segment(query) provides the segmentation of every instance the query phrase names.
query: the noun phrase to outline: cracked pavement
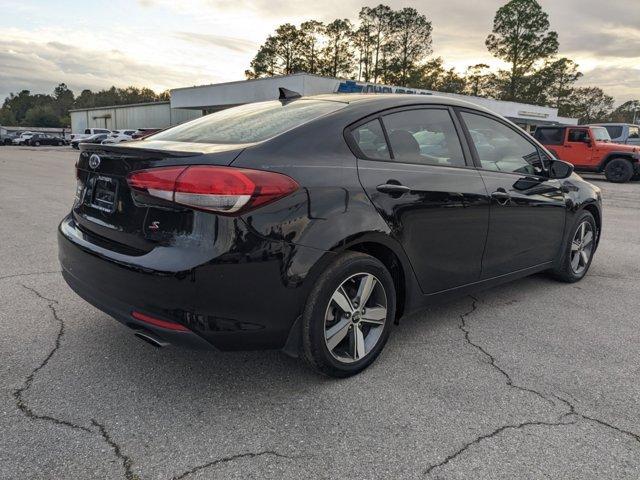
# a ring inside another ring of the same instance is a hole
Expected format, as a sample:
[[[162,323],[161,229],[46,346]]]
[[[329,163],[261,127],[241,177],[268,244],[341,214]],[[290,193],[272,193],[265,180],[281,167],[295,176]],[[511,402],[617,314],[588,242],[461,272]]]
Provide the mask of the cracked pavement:
[[[156,350],[132,336],[130,332],[77,297],[64,284],[57,265],[55,234],[57,223],[73,203],[75,153],[69,149],[0,147],[0,314],[2,365],[0,369],[0,477],[14,479],[112,478],[117,479],[351,478],[494,479],[532,478],[631,479],[640,478],[640,383],[638,315],[640,303],[640,182],[614,186],[592,175],[605,197],[604,236],[588,277],[578,284],[566,285],[538,275],[404,317],[375,365],[357,377],[339,381],[318,377],[298,362],[277,352],[215,353],[171,348]]]

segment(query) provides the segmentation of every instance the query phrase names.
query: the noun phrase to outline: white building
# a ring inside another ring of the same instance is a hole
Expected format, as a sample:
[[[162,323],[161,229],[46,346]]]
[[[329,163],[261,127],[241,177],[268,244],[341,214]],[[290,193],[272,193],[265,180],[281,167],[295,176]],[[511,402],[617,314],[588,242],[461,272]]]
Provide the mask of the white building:
[[[169,101],[125,105],[70,110],[72,133],[81,133],[87,128],[105,128],[110,130],[123,129],[154,128],[164,128],[197,118],[202,115],[202,111],[178,109],[172,108]]]

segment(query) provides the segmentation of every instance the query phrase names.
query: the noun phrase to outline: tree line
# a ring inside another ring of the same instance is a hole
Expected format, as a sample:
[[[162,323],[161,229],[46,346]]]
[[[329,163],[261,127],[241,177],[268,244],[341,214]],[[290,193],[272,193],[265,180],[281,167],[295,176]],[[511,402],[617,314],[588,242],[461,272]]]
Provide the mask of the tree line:
[[[297,26],[288,23],[278,27],[259,48],[245,73],[247,79],[303,72],[399,86],[470,95],[558,108],[560,116],[577,117],[584,123],[599,121],[632,121],[635,110],[640,108],[640,101],[634,99],[613,110],[614,99],[598,87],[579,87],[575,85],[582,74],[574,61],[558,55],[559,44],[557,32],[550,30],[549,17],[536,0],[510,0],[496,11],[492,29],[484,43],[490,53],[507,64],[508,68],[491,71],[489,66],[481,63],[470,66],[461,74],[452,68],[446,69],[442,57],[432,57],[432,24],[425,15],[410,7],[394,10],[386,5],[362,8],[355,23],[347,19],[337,19],[327,24],[314,20],[306,21]]]
[[[4,101],[0,111],[0,125],[11,126],[56,127],[70,127],[69,109],[77,109],[169,100],[169,91],[158,94],[148,88],[129,87],[123,88],[113,87],[95,92],[85,89],[76,97],[66,84],[60,83],[51,94],[33,94],[28,90],[23,90],[16,94],[11,93]]]

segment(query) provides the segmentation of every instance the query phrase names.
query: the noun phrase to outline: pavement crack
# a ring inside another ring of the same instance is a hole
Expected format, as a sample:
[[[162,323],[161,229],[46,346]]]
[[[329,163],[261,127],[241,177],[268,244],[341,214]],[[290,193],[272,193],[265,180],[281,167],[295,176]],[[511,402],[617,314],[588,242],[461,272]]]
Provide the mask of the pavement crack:
[[[455,452],[449,455],[444,459],[441,462],[428,466],[424,473],[429,474],[435,469],[444,466],[462,454],[471,447],[480,443],[485,440],[495,437],[508,430],[521,430],[529,427],[542,426],[553,427],[571,425],[575,423],[575,421],[559,421],[555,422],[537,421],[529,421],[516,424],[504,425],[497,428],[489,433],[478,436],[473,440],[465,444]]]
[[[566,405],[569,409],[569,411],[562,415],[562,417],[575,416],[585,421],[594,423],[616,431],[622,434],[633,438],[636,442],[640,443],[640,435],[628,430],[623,429],[601,419],[578,412],[574,404],[567,399],[554,394],[553,396]]]
[[[190,470],[186,471],[179,475],[172,478],[172,480],[180,480],[188,476],[201,470],[215,466],[220,464],[229,462],[244,458],[254,458],[267,455],[282,458],[293,458],[293,457],[269,450],[266,450],[258,452],[250,452],[238,454],[220,458],[192,468]]]
[[[3,276],[0,276],[0,280],[2,280],[19,277],[34,276],[41,275],[54,274],[61,273],[61,271],[59,270],[55,270],[53,271],[44,271],[25,273],[12,274]]]
[[[47,415],[41,415],[34,412],[25,401],[24,396],[31,387],[36,374],[48,364],[60,347],[62,338],[65,331],[65,324],[61,317],[59,316],[55,306],[59,303],[54,299],[46,297],[32,287],[21,285],[24,288],[47,302],[48,307],[59,326],[53,347],[39,365],[34,368],[26,378],[21,387],[14,390],[13,394],[17,408],[30,419],[47,421],[77,430],[81,430],[87,432],[92,432],[89,428]]]
[[[116,457],[122,462],[125,478],[128,480],[138,480],[141,478],[133,472],[132,468],[133,462],[131,458],[123,453],[122,449],[109,434],[105,426],[92,418],[91,423],[96,427],[97,427],[103,439],[112,449]]]
[[[466,318],[477,310],[478,299],[473,296],[469,296],[472,300],[472,309],[460,315],[460,321],[459,328],[464,334],[464,340],[482,354],[487,360],[490,366],[504,377],[507,385],[512,388],[532,394],[553,405],[553,402],[545,395],[533,389],[516,384],[511,377],[509,373],[497,364],[494,356],[483,347],[471,339],[470,332],[466,322]]]

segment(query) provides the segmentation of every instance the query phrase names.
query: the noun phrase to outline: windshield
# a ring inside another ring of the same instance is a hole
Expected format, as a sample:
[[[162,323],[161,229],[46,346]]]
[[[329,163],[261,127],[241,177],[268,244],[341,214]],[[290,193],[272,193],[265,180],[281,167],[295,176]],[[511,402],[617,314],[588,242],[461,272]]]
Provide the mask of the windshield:
[[[611,138],[606,128],[602,127],[592,127],[591,130],[595,140],[598,141],[611,141]]]
[[[338,110],[347,105],[343,103],[330,101],[301,99],[283,104],[279,101],[271,101],[249,104],[223,110],[164,131],[153,136],[153,140],[205,143],[229,143],[233,144],[258,142],[272,137],[324,115]]]

